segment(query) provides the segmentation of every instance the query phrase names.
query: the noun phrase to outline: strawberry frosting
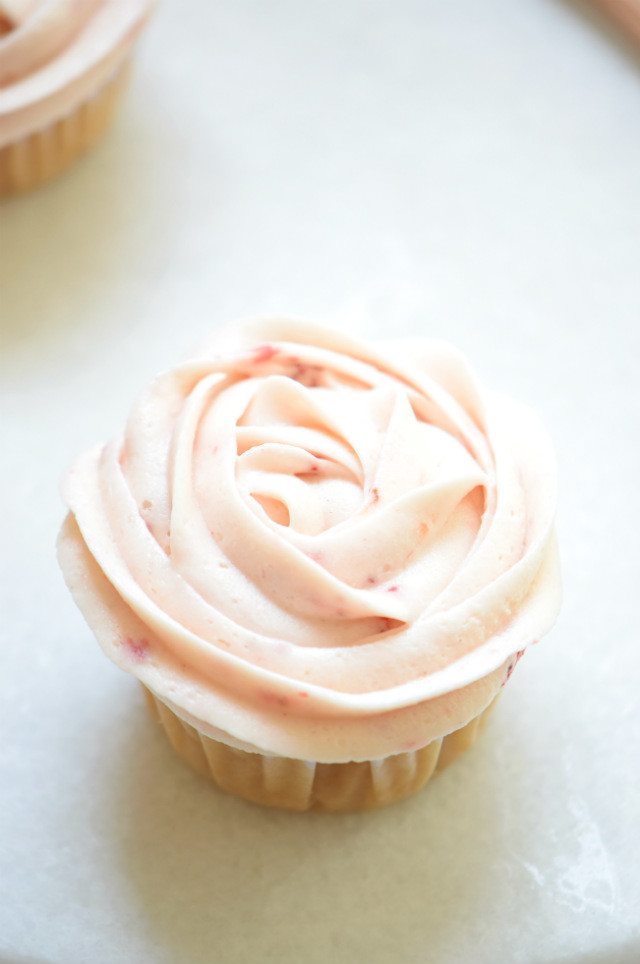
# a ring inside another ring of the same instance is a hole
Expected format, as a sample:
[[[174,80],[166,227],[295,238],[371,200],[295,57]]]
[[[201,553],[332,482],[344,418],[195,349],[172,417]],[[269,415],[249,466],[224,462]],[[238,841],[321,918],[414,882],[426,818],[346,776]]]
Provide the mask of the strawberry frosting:
[[[269,319],[228,328],[190,360],[157,377],[134,405],[122,438],[89,451],[73,465],[63,485],[70,512],[59,537],[59,558],[70,590],[107,655],[138,678],[183,719],[230,746],[321,762],[376,759],[417,748],[462,726],[490,704],[524,649],[552,626],[560,604],[560,583],[553,523],[556,499],[554,458],[547,435],[530,408],[480,387],[463,356],[446,343],[431,340],[367,342],[301,322]]]
[[[0,147],[41,129],[63,117],[96,93],[112,78],[127,56],[153,5],[153,0],[0,0]]]

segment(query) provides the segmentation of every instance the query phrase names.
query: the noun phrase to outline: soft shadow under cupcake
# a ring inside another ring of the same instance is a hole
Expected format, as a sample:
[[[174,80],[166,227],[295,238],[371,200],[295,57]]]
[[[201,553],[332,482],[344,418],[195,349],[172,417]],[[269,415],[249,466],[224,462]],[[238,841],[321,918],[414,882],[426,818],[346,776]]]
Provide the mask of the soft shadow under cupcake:
[[[494,858],[497,812],[493,771],[487,767],[482,743],[491,739],[492,719],[480,744],[412,799],[380,811],[350,815],[295,814],[263,809],[223,794],[175,758],[162,733],[147,717],[141,702],[132,700],[130,730],[136,737],[123,745],[113,797],[100,807],[100,821],[118,849],[123,882],[148,925],[154,943],[185,964],[217,960],[226,962],[279,961],[423,961],[426,941],[431,959],[455,960],[473,932],[482,932],[491,910],[491,895],[483,885],[488,863]]]

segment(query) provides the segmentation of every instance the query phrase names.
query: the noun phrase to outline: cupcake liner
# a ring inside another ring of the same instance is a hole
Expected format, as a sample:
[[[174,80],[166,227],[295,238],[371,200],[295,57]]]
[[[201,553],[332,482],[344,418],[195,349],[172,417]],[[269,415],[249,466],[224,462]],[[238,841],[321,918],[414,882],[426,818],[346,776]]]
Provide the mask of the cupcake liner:
[[[59,175],[81,155],[96,144],[108,127],[113,117],[118,100],[126,85],[130,71],[130,61],[125,61],[108,82],[101,87],[92,97],[82,103],[70,113],[42,129],[0,148],[0,197],[6,197],[33,189]]]
[[[143,686],[149,711],[162,726],[175,751],[196,771],[212,780],[221,790],[260,805],[298,811],[316,810],[333,812],[371,809],[399,801],[411,795],[424,786],[434,773],[444,768],[474,743],[496,701],[462,728],[415,751],[402,753],[378,760],[354,763],[327,764],[263,755],[232,748],[203,734],[180,718],[149,690]]]

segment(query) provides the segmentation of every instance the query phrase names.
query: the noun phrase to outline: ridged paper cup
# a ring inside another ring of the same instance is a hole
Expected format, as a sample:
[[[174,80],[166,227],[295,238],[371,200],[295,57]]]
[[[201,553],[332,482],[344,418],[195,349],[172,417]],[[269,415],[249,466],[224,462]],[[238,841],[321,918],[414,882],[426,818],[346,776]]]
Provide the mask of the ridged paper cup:
[[[126,61],[100,89],[69,113],[40,130],[36,131],[0,148],[0,197],[7,197],[36,188],[62,173],[76,160],[99,141],[108,128],[113,118],[117,104],[126,85],[130,72],[130,62]]]
[[[407,798],[422,788],[434,774],[447,766],[475,742],[496,702],[495,698],[484,711],[464,726],[416,751],[400,753],[383,759],[361,762],[327,764],[259,754],[233,748],[203,734],[178,716],[149,690],[143,686],[150,713],[162,726],[173,748],[194,770],[210,779],[223,791],[260,805],[298,811],[312,810],[333,812],[366,810],[384,806]]]

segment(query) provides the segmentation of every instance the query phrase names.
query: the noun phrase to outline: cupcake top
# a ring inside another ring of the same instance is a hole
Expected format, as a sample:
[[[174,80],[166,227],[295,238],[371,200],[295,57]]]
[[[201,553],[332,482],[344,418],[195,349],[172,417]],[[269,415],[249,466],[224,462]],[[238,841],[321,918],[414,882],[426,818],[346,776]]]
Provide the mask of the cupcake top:
[[[39,130],[70,113],[81,103],[95,94],[111,79],[124,59],[152,7],[152,0],[19,0],[0,0],[0,146]]]
[[[535,415],[525,406],[481,388],[462,356],[446,343],[426,340],[368,343],[315,326],[284,320],[265,320],[225,330],[192,359],[157,377],[134,405],[123,438],[91,450],[74,464],[63,485],[70,512],[59,539],[59,555],[68,585],[106,653],[199,730],[236,747],[321,762],[373,759],[418,748],[466,723],[486,707],[510,673],[517,656],[551,627],[559,606],[560,588],[554,531],[555,469],[549,440]]]

